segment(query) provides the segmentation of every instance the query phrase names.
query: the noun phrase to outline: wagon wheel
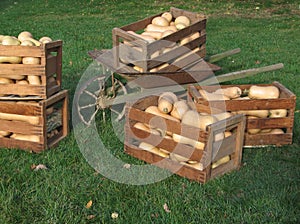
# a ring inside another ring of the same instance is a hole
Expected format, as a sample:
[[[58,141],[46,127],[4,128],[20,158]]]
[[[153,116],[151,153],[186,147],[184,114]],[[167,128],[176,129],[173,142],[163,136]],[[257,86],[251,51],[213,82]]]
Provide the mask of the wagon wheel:
[[[75,106],[79,117],[82,122],[87,125],[90,125],[95,118],[96,114],[101,110],[103,115],[105,121],[105,109],[109,109],[118,115],[116,119],[121,119],[124,114],[124,107],[121,111],[113,108],[110,104],[111,100],[115,98],[118,95],[123,95],[127,94],[127,90],[123,83],[112,74],[110,77],[104,76],[106,75],[93,77],[87,80],[81,87],[77,93],[75,97]]]

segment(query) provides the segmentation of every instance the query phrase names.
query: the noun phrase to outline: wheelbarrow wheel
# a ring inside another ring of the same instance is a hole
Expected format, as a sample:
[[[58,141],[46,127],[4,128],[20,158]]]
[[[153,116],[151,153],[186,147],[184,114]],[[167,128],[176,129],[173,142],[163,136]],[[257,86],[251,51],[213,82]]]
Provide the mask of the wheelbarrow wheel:
[[[86,125],[90,125],[94,120],[98,112],[102,110],[103,117],[105,120],[105,110],[109,109],[117,114],[117,119],[123,116],[124,110],[113,109],[111,103],[117,95],[123,95],[127,94],[127,90],[124,84],[119,80],[112,75],[109,79],[105,76],[99,76],[93,77],[87,80],[79,89],[75,95],[74,101],[74,105],[81,123],[82,121]]]

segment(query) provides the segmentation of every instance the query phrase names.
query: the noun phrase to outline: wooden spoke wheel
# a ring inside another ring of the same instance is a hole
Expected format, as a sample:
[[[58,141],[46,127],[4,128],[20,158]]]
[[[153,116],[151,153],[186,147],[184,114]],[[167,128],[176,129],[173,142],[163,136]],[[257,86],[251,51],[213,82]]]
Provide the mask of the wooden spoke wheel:
[[[120,110],[114,108],[112,104],[114,98],[119,95],[123,95],[127,94],[127,90],[124,84],[112,74],[110,77],[104,76],[99,76],[93,77],[86,81],[81,87],[75,96],[75,106],[80,120],[86,125],[90,125],[95,118],[96,114],[101,110],[105,119],[105,109],[109,109],[117,114],[117,119],[121,119],[124,113],[124,109]]]

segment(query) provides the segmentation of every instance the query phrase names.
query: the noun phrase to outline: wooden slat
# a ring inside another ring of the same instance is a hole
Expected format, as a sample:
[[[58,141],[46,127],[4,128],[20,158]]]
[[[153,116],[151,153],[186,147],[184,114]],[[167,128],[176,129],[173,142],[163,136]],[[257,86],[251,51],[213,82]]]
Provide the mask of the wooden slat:
[[[213,151],[212,162],[215,162],[220,159],[226,156],[230,155],[236,151],[236,135],[232,135],[232,136],[226,138],[220,141],[216,142],[214,142],[212,148]]]
[[[257,134],[255,135],[245,134],[245,140],[244,145],[247,146],[253,146],[251,147],[258,146],[264,146],[271,145],[280,146],[292,144],[293,136],[293,134],[291,133],[286,133],[284,134]]]
[[[150,134],[148,132],[132,127],[136,122],[149,123],[149,121],[157,116],[145,112],[144,110],[151,105],[157,105],[158,96],[150,96],[139,100],[134,103],[126,103],[126,110],[125,141],[124,146],[125,152],[133,156],[146,162],[168,170],[184,177],[201,182],[205,182],[212,178],[220,175],[238,167],[241,162],[246,119],[244,115],[237,115],[227,119],[219,121],[209,126],[207,131],[203,133],[202,139],[205,144],[204,150],[199,150],[192,147],[174,142],[173,139],[166,139],[158,135]],[[191,160],[200,162],[201,166],[204,170],[202,171],[191,166],[179,164],[169,159],[164,159],[160,156],[148,151],[141,150],[138,147],[141,142],[145,142],[154,146],[185,157]],[[163,118],[161,121],[157,121],[157,125],[163,130],[167,130],[173,133],[177,133],[189,138],[194,139],[193,137],[198,135],[199,129],[187,126],[178,122],[172,121],[164,127],[159,125],[165,122]],[[212,163],[228,155],[231,157],[231,161],[215,169],[210,168]],[[232,135],[226,138],[221,141],[215,142],[215,135],[226,130],[230,130],[234,131]],[[188,131],[184,132],[186,128]]]
[[[44,86],[40,85],[30,85],[10,84],[1,84],[0,93],[1,94],[11,94],[23,96],[26,95],[32,95],[39,96],[42,98],[46,93],[45,94],[46,89]]]
[[[273,85],[279,88],[280,92],[280,97],[277,99],[261,99],[239,100],[215,101],[211,101],[209,102],[203,99],[198,91],[201,88],[211,91],[217,90],[220,86],[206,86],[202,87],[195,85],[188,85],[188,97],[189,103],[194,108],[201,112],[214,113],[228,111],[235,112],[233,111],[248,110],[259,110],[282,109],[287,109],[288,113],[287,117],[281,118],[269,118],[247,119],[246,125],[246,129],[271,129],[278,128],[285,129],[286,134],[280,135],[267,133],[263,134],[250,135],[246,133],[244,143],[247,146],[280,145],[291,144],[294,124],[294,115],[296,104],[296,95],[293,93],[279,82],[274,82],[271,84],[254,84],[260,86],[268,86]],[[248,84],[246,85],[221,85],[222,88],[237,86],[244,90],[248,89],[253,85]]]
[[[166,158],[161,157],[158,155],[151,153],[147,151],[141,150],[138,149],[133,146],[129,146],[125,145],[125,152],[130,155],[134,157],[144,161],[148,163],[159,167],[165,169],[169,170],[174,173],[176,173],[176,174],[187,178],[193,180],[203,183],[207,182],[205,171],[200,171],[190,167],[179,164],[178,163]]]
[[[265,118],[251,119],[247,119],[247,123],[246,128],[249,129],[267,129],[272,128],[270,129],[281,128],[286,128],[293,127],[294,123],[294,119],[292,119],[289,117],[285,117],[283,118]]]
[[[0,130],[4,130],[10,132],[22,134],[35,135],[42,135],[43,133],[41,125],[33,125],[27,122],[17,121],[9,121],[0,119]]]
[[[119,58],[127,59],[131,63],[136,65],[142,68],[145,72],[149,72],[153,68],[158,66],[165,62],[171,63],[175,59],[183,54],[187,53],[192,49],[202,46],[202,50],[200,56],[205,56],[206,52],[205,50],[206,34],[205,30],[206,26],[206,18],[201,14],[199,14],[182,10],[176,8],[172,8],[172,9],[176,15],[185,15],[189,17],[191,21],[191,25],[162,38],[162,39],[149,43],[142,39],[127,32],[128,31],[133,31],[138,32],[144,29],[147,25],[151,23],[152,19],[160,14],[155,15],[122,27],[120,28],[114,28],[112,32],[113,38],[113,42],[114,50],[113,54],[114,60],[113,66],[118,69],[120,66]],[[184,38],[196,32],[199,32],[201,36],[198,38],[173,51],[151,60],[151,55],[156,52],[166,47],[168,47],[172,44],[179,41]],[[142,49],[142,52],[135,51],[129,48],[133,47],[124,46],[120,44],[120,40],[133,41],[132,43]]]
[[[135,127],[126,127],[126,132],[128,136],[129,140],[131,137],[134,141],[141,142],[145,142],[159,148],[161,148],[170,152],[173,152],[179,155],[183,156],[187,158],[190,158],[190,160],[198,161],[202,158],[203,152],[203,151],[187,145],[178,143],[171,139],[167,139],[156,135],[150,134],[142,130],[134,128]]]
[[[5,84],[1,85],[0,91],[0,95],[4,95],[4,97],[11,95],[32,96],[36,96],[41,99],[45,99],[50,96],[50,93],[53,94],[57,92],[61,89],[62,57],[62,41],[58,40],[59,41],[53,41],[39,47],[23,46],[0,46],[0,54],[7,54],[11,56],[19,56],[38,57],[41,59],[41,63],[37,65],[19,64],[0,64],[0,74],[7,75],[25,75],[25,80],[27,75],[35,75],[40,77],[41,81],[41,85],[31,85]],[[57,83],[57,87],[52,89],[47,93],[47,78],[54,75]]]
[[[0,112],[6,112],[15,114],[28,115],[35,115],[39,117],[40,121],[38,125],[32,125],[26,122],[16,121],[0,120],[0,130],[7,131],[15,133],[35,135],[39,136],[40,140],[39,142],[35,142],[23,141],[14,139],[7,137],[0,138],[0,147],[11,148],[16,148],[26,150],[31,150],[35,152],[40,152],[47,149],[57,145],[60,140],[67,136],[69,129],[68,124],[69,120],[68,107],[68,91],[64,90],[52,96],[48,99],[42,100],[35,104],[31,103],[24,102],[20,103],[13,103],[9,101],[0,101]],[[49,106],[53,106],[61,111],[62,115],[62,125],[59,129],[59,133],[55,135],[50,138],[47,137],[47,127],[48,115],[46,114],[46,110]]]
[[[38,104],[35,105],[23,103],[18,103],[7,101],[0,101],[0,112],[5,113],[16,114],[32,116],[40,116],[42,113],[41,107],[38,106]]]
[[[0,139],[0,144],[1,148],[5,148],[18,149],[29,150],[27,151],[31,150],[38,153],[44,150],[44,145],[40,143],[27,141],[22,141],[20,140],[3,137],[1,138]]]
[[[24,57],[28,56],[33,57],[42,57],[44,56],[43,49],[42,47],[32,46],[22,46],[16,45],[18,46],[10,45],[0,45],[0,56],[9,56]]]

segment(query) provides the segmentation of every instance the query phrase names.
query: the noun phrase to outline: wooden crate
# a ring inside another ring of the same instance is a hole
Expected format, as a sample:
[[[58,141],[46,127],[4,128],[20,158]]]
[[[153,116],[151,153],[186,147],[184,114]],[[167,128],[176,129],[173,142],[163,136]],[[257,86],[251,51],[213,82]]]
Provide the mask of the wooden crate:
[[[207,131],[201,131],[200,129],[183,124],[179,122],[163,118],[144,111],[149,105],[157,105],[158,96],[151,96],[140,100],[132,105],[128,103],[126,107],[125,141],[124,148],[126,153],[134,157],[154,165],[168,170],[179,175],[199,182],[204,183],[211,179],[239,168],[241,164],[242,155],[242,151],[245,123],[245,115],[237,115],[228,119],[222,120],[210,125]],[[133,125],[138,122],[149,124],[165,132],[171,132],[205,143],[204,151],[188,145],[175,142],[172,138],[167,138],[164,136],[157,135],[138,129]],[[158,153],[141,149],[138,145],[142,142],[154,145],[156,147],[177,155],[183,156],[197,163],[193,165],[186,163],[175,161],[169,157],[165,157]],[[226,130],[232,130],[232,135],[225,138],[223,140],[215,141],[215,135]],[[212,164],[219,159],[229,155],[231,159],[222,165],[212,168]]]
[[[16,148],[26,150],[30,150],[36,152],[40,152],[46,149],[56,146],[60,140],[67,136],[69,130],[68,125],[68,90],[63,90],[45,100],[35,101],[0,101],[0,131],[6,131],[11,133],[7,137],[0,136],[0,147],[5,148]],[[31,138],[31,141],[12,138],[14,134],[33,135],[36,139]],[[14,120],[9,120],[9,118],[5,118],[7,114],[14,115]]]
[[[283,109],[287,109],[289,114],[285,117],[275,118],[266,117],[268,118],[247,119],[246,124],[246,128],[244,141],[244,146],[249,147],[273,145],[280,146],[290,144],[292,144],[293,137],[294,117],[296,98],[295,94],[289,90],[279,82],[274,82],[270,84],[254,84],[258,86],[268,86],[273,85],[279,88],[280,91],[280,95],[278,99],[259,99],[237,100],[213,101],[209,101],[204,100],[198,90],[201,88],[208,91],[213,91],[220,88],[220,86],[206,86],[202,87],[194,85],[190,85],[188,88],[188,95],[189,101],[194,103],[195,108],[199,111],[209,113],[215,113],[227,111],[232,112],[243,110],[260,110]],[[250,134],[246,131],[249,129],[275,129],[278,128],[284,130],[283,134],[260,133],[256,134]],[[241,88],[242,91],[249,89],[251,85],[221,85],[222,88],[233,86],[237,86]]]
[[[149,72],[161,65],[165,63],[170,64],[167,67],[159,69],[158,72],[173,72],[182,69],[186,69],[201,58],[204,58],[206,54],[206,49],[205,45],[206,41],[206,18],[204,14],[190,12],[172,7],[168,10],[171,12],[174,18],[183,15],[188,17],[191,21],[191,25],[172,34],[150,43],[138,37],[127,32],[128,31],[133,31],[137,33],[142,32],[148,24],[150,24],[153,18],[162,14],[162,13],[157,14],[144,19],[122,27],[112,29],[114,53],[114,62],[115,68],[126,67],[128,71],[135,71],[127,64],[132,64],[142,68],[143,72]],[[158,52],[173,45],[183,39],[196,32],[199,32],[200,36],[198,38],[189,41],[185,44],[177,47],[165,53],[160,53],[160,55],[153,56]],[[124,41],[130,42],[131,45],[124,44]],[[190,54],[192,50],[194,50],[194,54]],[[177,59],[177,63],[173,61]]]
[[[0,45],[0,56],[34,57],[40,58],[40,64],[36,65],[26,64],[16,64],[0,63],[0,77],[4,75],[20,75],[25,76],[25,81],[28,75],[34,75],[39,77],[41,81],[41,85],[27,85],[17,84],[15,79],[13,84],[1,84],[0,93],[0,99],[4,100],[26,99],[45,99],[51,96],[61,90],[62,72],[62,40],[56,40],[39,46],[6,46]]]

